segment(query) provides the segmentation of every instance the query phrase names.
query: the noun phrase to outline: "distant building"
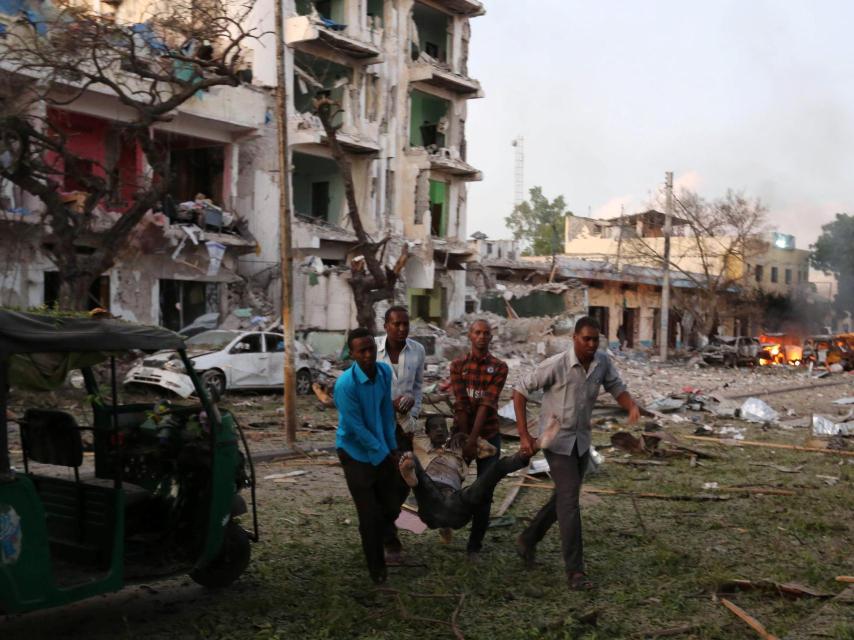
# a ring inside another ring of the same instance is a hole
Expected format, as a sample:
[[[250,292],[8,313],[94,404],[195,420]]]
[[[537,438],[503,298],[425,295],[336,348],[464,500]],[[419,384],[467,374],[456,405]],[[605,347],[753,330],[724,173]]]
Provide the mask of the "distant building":
[[[672,220],[671,259],[679,268],[687,272],[702,273],[707,265],[718,274],[726,272],[729,282],[739,282],[739,286],[785,295],[794,293],[799,287],[807,288],[809,281],[809,251],[795,248],[795,236],[773,232],[759,238],[756,247],[746,252],[749,256],[746,260],[730,257],[725,265],[716,258],[716,238],[702,238],[703,250],[698,249],[698,239],[693,237],[687,221],[674,216]],[[663,255],[665,213],[653,210],[644,212],[610,219],[598,219],[570,216],[566,219],[564,252],[567,257],[603,261],[616,266],[631,265],[660,267],[661,261],[650,254]],[[639,238],[650,251],[637,251]]]

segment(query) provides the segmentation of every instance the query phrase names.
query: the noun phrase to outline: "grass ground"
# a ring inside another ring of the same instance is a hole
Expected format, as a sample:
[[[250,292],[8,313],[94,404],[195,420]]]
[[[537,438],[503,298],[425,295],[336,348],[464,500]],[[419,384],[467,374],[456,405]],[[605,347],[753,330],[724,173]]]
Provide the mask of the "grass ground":
[[[523,571],[511,542],[550,493],[546,490],[525,487],[509,511],[513,523],[490,530],[481,563],[469,564],[464,557],[466,530],[458,533],[451,545],[440,545],[436,533],[402,534],[407,553],[406,566],[391,568],[387,592],[375,589],[368,579],[361,554],[355,512],[345,487],[341,470],[330,460],[298,460],[260,465],[259,477],[298,469],[308,472],[282,483],[259,479],[262,541],[254,547],[251,568],[237,584],[223,592],[207,592],[184,579],[161,582],[57,610],[0,621],[0,638],[141,638],[304,639],[351,638],[413,640],[455,637],[448,623],[455,614],[459,630],[466,639],[592,639],[644,637],[661,630],[683,628],[680,638],[738,639],[757,637],[720,604],[715,595],[721,582],[734,578],[796,582],[832,593],[843,591],[833,576],[854,573],[854,459],[816,453],[701,444],[721,456],[692,467],[687,456],[666,458],[667,465],[639,467],[612,462],[626,454],[607,450],[610,434],[597,430],[594,440],[611,458],[587,486],[674,495],[709,494],[704,483],[792,490],[791,496],[725,494],[729,500],[701,502],[587,495],[583,509],[587,569],[599,587],[591,593],[571,593],[566,590],[556,527],[541,544],[535,570]],[[754,591],[728,596],[779,637],[854,639],[854,603],[832,606],[817,598],[788,599],[774,593]],[[806,430],[787,431],[750,426],[746,438],[801,444]],[[495,498],[498,504],[514,479],[504,481]],[[668,430],[684,436],[695,428],[676,425]],[[795,474],[756,464],[801,469]]]

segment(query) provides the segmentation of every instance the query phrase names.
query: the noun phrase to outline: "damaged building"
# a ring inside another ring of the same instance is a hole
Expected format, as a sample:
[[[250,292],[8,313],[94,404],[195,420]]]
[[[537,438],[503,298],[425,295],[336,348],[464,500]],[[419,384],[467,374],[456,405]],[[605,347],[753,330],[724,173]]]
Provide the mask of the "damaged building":
[[[483,96],[479,83],[468,75],[469,19],[485,12],[479,0],[288,0],[284,1],[286,51],[285,60],[293,222],[295,323],[298,329],[345,330],[355,323],[355,306],[347,278],[357,242],[347,215],[344,181],[319,120],[312,112],[312,99],[326,95],[340,104],[338,139],[351,162],[355,193],[364,227],[373,240],[389,238],[385,259],[394,262],[407,241],[409,256],[394,301],[409,305],[415,316],[443,322],[465,313],[465,263],[472,256],[466,242],[466,183],[482,176],[466,159],[466,101]],[[279,177],[275,121],[276,67],[272,0],[257,0],[247,26],[264,35],[248,43],[246,82],[238,87],[217,87],[199,93],[151,131],[168,152],[173,181],[170,195],[136,229],[130,251],[91,288],[90,307],[106,307],[123,318],[179,329],[204,314],[220,313],[220,323],[237,309],[252,315],[275,315],[279,300]],[[123,140],[116,125],[131,117],[110,93],[89,88],[78,98],[45,113],[72,141],[71,150],[92,166],[57,167],[70,203],[82,193],[73,175],[102,169],[115,189],[98,213],[109,226],[127,207],[135,181],[147,175],[143,153]],[[34,247],[18,241],[39,235],[26,232],[40,221],[38,200],[7,185],[0,197],[4,225],[11,225],[15,234],[3,234],[0,304],[18,306],[50,305],[59,295],[55,266]],[[120,23],[143,27],[149,0],[130,0],[119,3],[93,3],[93,9]],[[0,13],[0,21],[13,22],[17,16]]]
[[[270,119],[270,95],[265,89],[247,84],[237,87],[215,87],[199,92],[175,111],[168,120],[153,125],[150,135],[166,154],[172,181],[170,190],[132,232],[128,248],[89,290],[88,308],[104,307],[122,318],[179,329],[206,313],[225,316],[234,305],[234,293],[246,287],[240,264],[241,257],[256,253],[256,240],[251,230],[259,216],[275,215],[275,208],[250,207],[257,159],[246,153],[253,140],[276,130],[264,126]],[[72,168],[60,158],[46,158],[57,178],[64,203],[73,212],[87,195],[80,178],[92,174],[106,180],[110,193],[94,208],[92,231],[108,230],[131,205],[136,192],[151,171],[139,146],[122,131],[135,114],[104,87],[90,86],[81,92],[74,86],[53,85],[50,105],[64,103],[62,107],[35,104],[35,115],[45,119],[52,129],[65,137],[68,150],[77,157]],[[40,244],[51,240],[35,227],[43,224],[39,199],[6,183],[0,202],[1,224],[7,228],[0,241],[0,305],[26,307],[56,304],[60,292],[57,268],[40,249]],[[96,3],[112,19],[140,26],[148,2]],[[0,3],[0,22],[12,28],[22,8]],[[79,254],[90,252],[98,238],[79,237],[75,246]]]
[[[296,326],[342,331],[355,323],[355,306],[348,282],[349,265],[357,240],[347,215],[344,181],[330,151],[320,119],[312,111],[312,99],[325,95],[340,104],[338,140],[351,162],[356,198],[365,230],[375,240],[390,238],[384,258],[393,263],[407,241],[409,254],[395,301],[408,305],[414,316],[441,323],[465,313],[465,261],[471,257],[466,242],[466,183],[482,177],[466,160],[465,126],[468,100],[483,96],[479,82],[468,76],[469,19],[485,12],[479,0],[299,0],[285,3],[286,73],[288,84],[288,132],[292,166],[291,186],[294,223]],[[273,46],[256,51],[256,70],[264,69],[260,82],[275,84]],[[272,8],[260,11],[262,24],[271,28]],[[261,233],[272,246],[277,235],[272,226]],[[276,253],[263,248],[261,258]]]

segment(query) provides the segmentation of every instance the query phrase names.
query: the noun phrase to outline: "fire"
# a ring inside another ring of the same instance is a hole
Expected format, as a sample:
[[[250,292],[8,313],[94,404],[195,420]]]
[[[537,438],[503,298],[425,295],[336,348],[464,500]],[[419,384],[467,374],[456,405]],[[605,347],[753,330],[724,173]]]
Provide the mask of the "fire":
[[[801,363],[803,352],[801,340],[794,336],[778,334],[771,336],[763,335],[758,338],[763,345],[762,356],[759,360],[759,364],[763,366],[787,364],[792,364],[797,365]]]

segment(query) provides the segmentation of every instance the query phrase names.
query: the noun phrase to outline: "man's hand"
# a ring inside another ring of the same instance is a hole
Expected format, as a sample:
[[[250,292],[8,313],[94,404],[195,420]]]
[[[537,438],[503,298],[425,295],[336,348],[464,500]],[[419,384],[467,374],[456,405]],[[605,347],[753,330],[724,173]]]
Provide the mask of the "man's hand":
[[[534,444],[534,440],[526,430],[524,433],[520,434],[520,452],[524,455],[528,457],[533,456]]]
[[[630,424],[635,424],[639,421],[640,415],[640,410],[637,404],[633,403],[631,408],[629,409],[628,422]]]
[[[414,405],[414,399],[409,395],[405,394],[398,397],[393,400],[393,405],[397,412],[402,414],[406,414],[411,410]]]
[[[389,452],[388,458],[396,468],[399,464],[401,454],[401,450],[395,449]]]

